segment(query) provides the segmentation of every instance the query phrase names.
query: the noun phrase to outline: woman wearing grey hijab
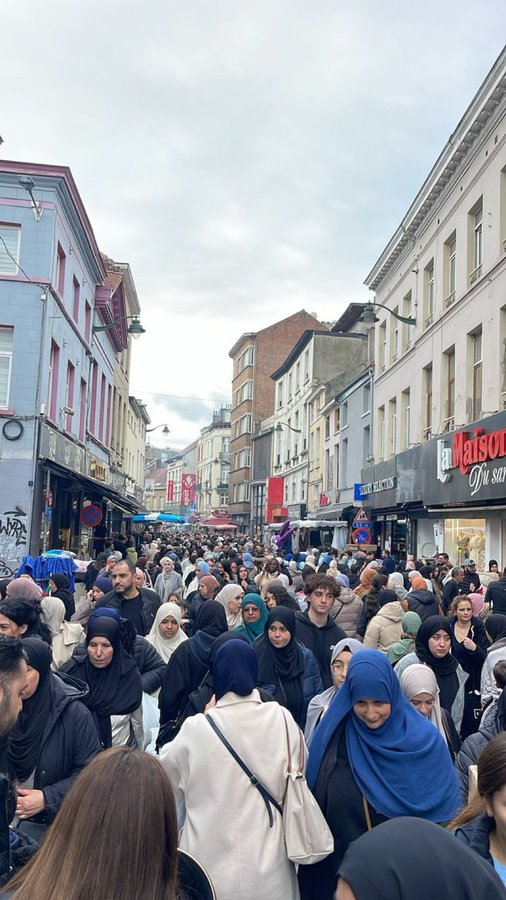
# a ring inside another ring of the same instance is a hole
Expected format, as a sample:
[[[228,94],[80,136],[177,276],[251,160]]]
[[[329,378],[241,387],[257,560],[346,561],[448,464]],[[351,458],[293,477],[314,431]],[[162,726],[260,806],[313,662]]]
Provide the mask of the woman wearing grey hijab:
[[[344,638],[335,645],[331,657],[330,668],[333,685],[314,697],[309,704],[304,735],[306,745],[309,749],[314,732],[320,720],[324,714],[333,698],[344,682],[349,661],[354,653],[364,648],[361,642],[352,638]]]

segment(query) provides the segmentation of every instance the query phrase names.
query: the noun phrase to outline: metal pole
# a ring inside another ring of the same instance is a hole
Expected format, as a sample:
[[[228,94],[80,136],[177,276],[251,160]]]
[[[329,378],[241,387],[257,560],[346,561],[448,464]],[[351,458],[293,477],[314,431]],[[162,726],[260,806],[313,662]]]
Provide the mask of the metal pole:
[[[48,500],[50,488],[50,470],[48,467],[46,470],[45,503],[44,506],[44,522],[45,520],[43,539],[43,552],[47,551],[48,537],[48,529],[49,523],[47,517],[48,504]]]

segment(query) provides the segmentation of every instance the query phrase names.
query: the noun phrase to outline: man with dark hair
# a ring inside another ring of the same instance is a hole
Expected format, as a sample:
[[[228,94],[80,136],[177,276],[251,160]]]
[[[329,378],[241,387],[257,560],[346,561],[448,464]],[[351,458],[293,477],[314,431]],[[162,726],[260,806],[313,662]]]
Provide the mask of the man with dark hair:
[[[451,577],[444,586],[441,604],[446,615],[453,601],[458,594],[461,593],[461,584],[464,578],[464,569],[461,567],[454,567],[451,571]]]
[[[320,574],[314,574],[305,579],[305,588],[308,607],[306,612],[296,612],[296,638],[313,652],[319,668],[323,684],[325,688],[333,686],[330,665],[332,651],[337,642],[347,637],[345,631],[334,622],[328,614],[334,603],[335,598],[339,596],[340,587],[333,577]]]
[[[487,590],[484,598],[485,602],[490,604],[490,611],[495,614],[506,614],[506,567],[503,571],[502,576],[496,581],[491,581],[487,588]]]
[[[15,798],[12,790],[5,756],[8,737],[17,720],[22,708],[22,695],[27,686],[27,664],[20,640],[2,635],[0,639],[0,884],[4,884],[11,873],[11,853],[9,824],[15,813]]]
[[[460,594],[467,595],[479,590],[481,586],[481,581],[476,569],[476,564],[474,560],[470,559],[465,559],[463,564],[464,570],[464,576],[460,585]]]
[[[111,577],[113,590],[97,600],[96,607],[110,607],[118,610],[121,617],[130,621],[134,626],[138,635],[144,636],[148,634],[154,621],[157,610],[161,603],[159,596],[151,591],[147,592],[144,588],[138,588],[135,583],[135,565],[127,558],[119,561],[113,569]]]

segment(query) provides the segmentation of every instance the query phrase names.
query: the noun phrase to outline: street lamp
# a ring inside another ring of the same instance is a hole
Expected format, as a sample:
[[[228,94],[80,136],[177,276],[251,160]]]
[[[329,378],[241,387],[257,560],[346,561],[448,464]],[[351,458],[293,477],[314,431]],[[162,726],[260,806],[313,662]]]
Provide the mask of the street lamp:
[[[380,307],[390,313],[397,320],[409,326],[416,325],[416,318],[403,316],[395,312],[383,304],[371,301],[364,305],[359,321],[366,325],[367,329],[373,328],[375,324],[379,319],[375,314],[374,307]]]
[[[275,429],[274,429],[276,433],[281,433],[283,428],[284,427],[288,428],[292,431],[296,433],[301,434],[302,433],[301,429],[296,428],[287,423],[283,422],[278,422],[276,425]]]
[[[108,330],[118,324],[119,322],[131,319],[131,323],[128,328],[128,333],[132,335],[134,338],[138,338],[142,334],[146,332],[141,323],[138,315],[130,316],[126,315],[106,325],[93,325],[92,330],[93,333],[100,332]]]
[[[167,436],[170,432],[170,430],[166,424],[161,424],[156,426],[152,428],[148,428],[146,429],[146,433],[150,433],[159,428],[163,429],[162,433]]]

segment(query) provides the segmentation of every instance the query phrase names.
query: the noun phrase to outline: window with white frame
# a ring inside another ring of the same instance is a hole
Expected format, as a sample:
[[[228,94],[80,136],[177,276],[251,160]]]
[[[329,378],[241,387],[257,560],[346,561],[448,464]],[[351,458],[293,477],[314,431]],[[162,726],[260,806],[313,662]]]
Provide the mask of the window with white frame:
[[[383,460],[385,456],[385,407],[381,406],[378,410],[378,459]]]
[[[395,455],[397,448],[397,401],[394,397],[389,403],[389,455],[391,456]]]
[[[432,258],[424,270],[423,297],[423,313],[424,325],[427,327],[432,324],[434,313],[435,289],[435,275],[434,260]]]
[[[379,326],[379,366],[380,370],[384,369],[386,365],[387,353],[386,321]]]
[[[444,245],[444,296],[445,294],[444,305],[445,309],[452,305],[455,299],[456,277],[456,233],[454,231],[447,240]]]
[[[10,326],[0,326],[0,408],[4,409],[8,409],[9,405],[9,401],[11,377],[12,365],[13,343],[14,328]]]
[[[280,408],[283,406],[283,381],[279,381],[277,385],[277,407]]]
[[[411,414],[410,389],[408,388],[402,392],[401,397],[401,441],[402,449],[406,449],[409,447],[411,439],[410,435],[411,429]]]
[[[252,419],[251,415],[244,415],[239,421],[239,434],[241,435],[246,433],[250,433],[252,428]]]
[[[16,275],[18,270],[20,248],[21,226],[12,224],[0,224],[0,273]]]
[[[390,324],[391,345],[390,350],[392,362],[396,360],[399,352],[399,322],[396,317],[399,313],[398,305],[393,309]]]
[[[412,292],[411,290],[403,297],[402,306],[402,315],[407,318],[412,317]],[[402,347],[403,351],[408,349],[410,340],[410,326],[406,323],[402,323]]]

